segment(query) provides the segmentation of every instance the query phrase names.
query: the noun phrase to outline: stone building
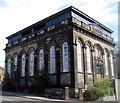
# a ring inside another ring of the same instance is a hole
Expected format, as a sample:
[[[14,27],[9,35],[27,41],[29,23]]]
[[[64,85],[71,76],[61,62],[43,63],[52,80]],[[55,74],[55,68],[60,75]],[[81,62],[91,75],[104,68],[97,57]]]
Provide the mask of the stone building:
[[[5,71],[4,67],[0,67],[0,81],[4,81],[3,80],[5,76]]]
[[[8,73],[10,78],[14,78],[16,70],[17,72],[17,84],[20,86],[29,86],[32,82],[34,80],[34,76],[37,70],[45,69],[48,73],[50,75],[50,79],[54,88],[62,88],[67,86],[76,91],[80,88],[85,88],[89,82],[95,83],[97,76],[108,76],[114,78],[115,76],[115,55],[114,50],[115,44],[113,39],[111,35],[113,31],[107,27],[95,20],[79,10],[71,6],[57,13],[23,29],[7,37],[8,42],[5,49],[6,55],[5,61],[6,73]]]

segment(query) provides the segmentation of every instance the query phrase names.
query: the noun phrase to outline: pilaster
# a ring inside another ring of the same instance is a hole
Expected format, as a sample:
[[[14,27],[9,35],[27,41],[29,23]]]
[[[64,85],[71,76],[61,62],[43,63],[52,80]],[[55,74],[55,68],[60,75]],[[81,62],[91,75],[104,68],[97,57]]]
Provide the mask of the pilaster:
[[[26,53],[25,60],[25,85],[28,86],[28,71],[29,65],[28,64],[29,60],[28,59],[28,55]]]
[[[105,53],[102,53],[103,59],[103,77],[107,76],[106,75],[106,71],[105,64]]]
[[[74,58],[74,76],[75,90],[75,96],[77,96],[78,90],[78,76],[77,63],[77,47],[76,38],[74,41],[73,48],[74,56],[73,54]]]
[[[111,55],[109,53],[108,58],[108,66],[109,76],[112,77],[111,64]]]
[[[95,85],[96,81],[96,69],[95,56],[95,50],[93,49],[92,48],[91,53],[92,64],[92,68],[93,78],[93,82]]]
[[[84,74],[84,84],[87,85],[88,84],[88,80],[87,67],[87,58],[86,51],[87,47],[85,46],[81,47],[83,48],[83,62]]]

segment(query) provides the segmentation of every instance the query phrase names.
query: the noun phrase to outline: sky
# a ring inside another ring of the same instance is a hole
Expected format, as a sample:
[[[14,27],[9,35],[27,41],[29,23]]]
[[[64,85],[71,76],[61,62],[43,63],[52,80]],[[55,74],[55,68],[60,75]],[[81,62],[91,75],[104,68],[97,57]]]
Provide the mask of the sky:
[[[114,31],[112,35],[116,42],[118,39],[118,1],[120,0],[0,0],[0,66],[5,66],[4,62],[5,60],[5,53],[3,49],[4,49],[7,43],[6,37],[24,28],[41,20],[53,14],[57,13],[57,12],[66,8],[70,6],[73,6],[77,8],[91,17],[108,27]]]

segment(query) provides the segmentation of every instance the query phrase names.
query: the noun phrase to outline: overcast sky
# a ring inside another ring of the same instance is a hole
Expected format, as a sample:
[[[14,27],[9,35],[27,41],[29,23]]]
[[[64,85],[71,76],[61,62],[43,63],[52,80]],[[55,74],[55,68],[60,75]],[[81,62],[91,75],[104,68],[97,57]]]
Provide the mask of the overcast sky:
[[[114,32],[112,35],[116,42],[117,38],[118,30],[117,24],[118,26],[118,1],[120,0],[0,0],[0,66],[4,66],[5,56],[4,50],[3,50],[5,47],[7,42],[6,37],[28,26],[45,18],[65,8],[70,6],[74,6],[96,20],[113,30]]]

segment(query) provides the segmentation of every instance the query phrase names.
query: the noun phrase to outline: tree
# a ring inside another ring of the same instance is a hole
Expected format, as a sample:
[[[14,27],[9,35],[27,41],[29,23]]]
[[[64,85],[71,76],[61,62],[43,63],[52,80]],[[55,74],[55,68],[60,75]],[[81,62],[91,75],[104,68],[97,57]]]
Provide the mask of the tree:
[[[103,97],[107,95],[113,95],[114,93],[114,89],[112,83],[112,79],[111,79],[107,77],[103,78],[98,78],[96,84],[97,85],[89,84],[87,89],[84,94],[84,98],[89,101],[92,101],[101,98],[99,97]]]
[[[8,73],[6,71],[5,77],[2,84],[2,90],[11,91],[13,91],[15,89],[10,78]]]
[[[36,72],[32,86],[36,89],[37,89],[37,91],[38,93],[43,92],[44,92],[45,88],[50,88],[51,84],[50,79],[48,73],[44,70],[37,70],[37,72]]]

